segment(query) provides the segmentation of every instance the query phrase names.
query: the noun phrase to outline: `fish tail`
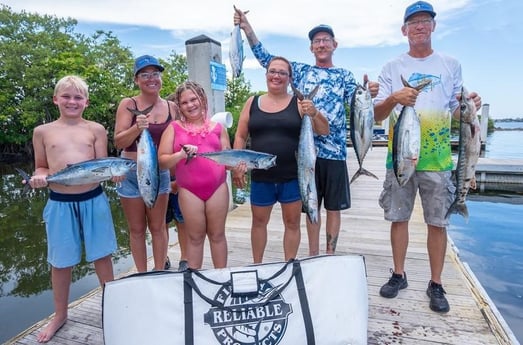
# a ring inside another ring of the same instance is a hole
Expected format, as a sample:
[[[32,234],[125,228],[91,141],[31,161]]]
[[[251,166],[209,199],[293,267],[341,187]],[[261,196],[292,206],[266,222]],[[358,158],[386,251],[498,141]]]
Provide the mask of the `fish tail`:
[[[27,193],[31,187],[29,183],[29,182],[31,178],[26,172],[21,169],[17,168],[15,168],[15,169],[23,179],[22,184],[23,182],[24,186],[22,192],[23,195],[27,194]]]
[[[187,156],[185,164],[188,164],[196,155],[195,153],[191,154],[188,153],[188,151],[185,146],[182,145],[182,148],[185,152]]]
[[[360,167],[356,173],[353,176],[350,181],[350,183],[351,183],[359,177],[359,176],[364,175],[371,177],[372,177],[379,180],[379,179],[376,175],[371,172],[367,170],[362,167]]]
[[[450,217],[451,214],[459,214],[464,217],[465,221],[468,223],[469,216],[468,209],[465,203],[459,203],[456,199],[451,205],[448,210],[446,214],[446,218]]]

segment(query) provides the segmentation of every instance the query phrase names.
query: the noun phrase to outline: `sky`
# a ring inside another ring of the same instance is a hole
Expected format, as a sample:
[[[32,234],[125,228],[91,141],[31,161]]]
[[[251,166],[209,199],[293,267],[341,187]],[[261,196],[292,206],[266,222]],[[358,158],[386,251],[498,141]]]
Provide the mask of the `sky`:
[[[110,31],[137,56],[147,54],[166,59],[171,53],[186,55],[185,42],[202,34],[221,43],[222,61],[230,72],[228,50],[233,21],[233,5],[242,10],[249,10],[247,16],[259,39],[272,54],[284,56],[293,61],[314,63],[314,57],[309,49],[308,30],[319,24],[330,24],[333,28],[338,45],[334,58],[334,65],[351,70],[358,81],[362,81],[364,73],[376,82],[383,64],[408,50],[407,41],[401,32],[404,10],[414,0],[324,0],[320,1],[244,0],[198,0],[194,1],[140,0],[54,0],[50,2],[39,0],[0,0],[0,4],[8,5],[15,12],[22,11],[77,19],[76,31],[90,35],[97,30]],[[518,86],[523,77],[523,0],[432,0],[436,14],[436,29],[432,36],[433,49],[456,58],[461,62],[464,84],[469,91],[477,91],[481,96],[484,104],[489,104],[489,116],[495,118],[523,117]],[[264,71],[255,59],[245,38],[244,49],[247,55],[243,65],[244,76],[254,91],[266,89]]]

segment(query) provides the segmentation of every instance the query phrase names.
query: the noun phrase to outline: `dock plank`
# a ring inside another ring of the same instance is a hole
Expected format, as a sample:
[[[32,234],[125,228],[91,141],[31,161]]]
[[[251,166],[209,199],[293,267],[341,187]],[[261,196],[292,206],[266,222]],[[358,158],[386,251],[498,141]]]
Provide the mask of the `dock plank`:
[[[368,154],[363,166],[377,175],[379,180],[362,176],[351,185],[352,208],[342,212],[342,225],[337,250],[338,254],[359,254],[365,257],[367,273],[369,308],[368,333],[368,344],[415,344],[419,345],[440,344],[519,344],[510,330],[478,282],[471,277],[452,244],[448,247],[443,275],[443,280],[451,308],[448,314],[438,314],[430,311],[425,290],[430,277],[428,259],[426,251],[426,227],[423,220],[421,207],[418,200],[410,225],[410,240],[406,263],[409,286],[393,299],[386,299],[379,296],[379,288],[389,277],[392,264],[389,231],[390,223],[383,220],[383,212],[377,202],[385,175],[384,163],[386,152],[386,147],[375,147]],[[98,288],[70,305],[69,320],[48,344],[103,344],[102,318],[101,311],[102,291]],[[243,266],[251,263],[250,235],[251,217],[249,204],[244,204],[230,212],[226,223],[230,266]],[[265,262],[283,261],[281,207],[275,205],[268,227],[268,241],[264,257]],[[11,340],[8,344],[36,344],[36,335],[47,322],[46,318]],[[302,221],[302,235],[298,258],[309,255],[304,215]],[[170,247],[169,254],[173,263],[177,262],[180,247],[176,244]],[[350,148],[350,158],[348,163],[350,176],[358,168]],[[206,242],[204,268],[211,268],[210,251]],[[320,249],[324,253],[325,245],[324,227],[320,239]],[[326,214],[322,211],[322,220]]]

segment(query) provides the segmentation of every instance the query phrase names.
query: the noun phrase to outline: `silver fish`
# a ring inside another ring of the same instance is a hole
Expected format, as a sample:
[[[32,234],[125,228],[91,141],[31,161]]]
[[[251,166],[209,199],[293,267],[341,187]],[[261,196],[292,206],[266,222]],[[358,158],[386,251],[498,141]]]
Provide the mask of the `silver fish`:
[[[376,175],[367,170],[362,167],[363,161],[368,151],[372,145],[372,141],[374,121],[374,109],[371,96],[370,91],[366,86],[366,81],[363,86],[358,84],[351,100],[350,113],[350,134],[353,147],[359,164],[359,168],[353,176],[350,182],[351,183],[362,174],[379,179]]]
[[[186,164],[196,156],[210,159],[219,164],[233,167],[237,165],[241,162],[245,162],[248,169],[264,169],[266,170],[276,165],[276,160],[277,156],[272,154],[261,152],[245,149],[229,149],[215,152],[197,153],[187,158]]]
[[[158,196],[160,180],[159,171],[159,165],[157,157],[157,150],[153,140],[148,129],[147,128],[142,131],[137,147],[137,177],[140,194],[145,204],[148,208],[152,208],[154,205]]]
[[[469,216],[467,207],[465,203],[468,192],[470,188],[475,189],[475,172],[476,166],[481,150],[481,145],[479,128],[479,121],[476,115],[476,108],[474,103],[471,99],[467,99],[469,96],[467,90],[463,87],[461,92],[460,109],[460,128],[458,152],[458,160],[455,172],[456,182],[456,194],[455,199],[447,211],[446,218],[453,214],[461,214],[467,222]]]
[[[242,67],[245,56],[243,49],[243,40],[240,25],[235,25],[231,33],[231,36],[229,50],[229,58],[232,70],[233,79],[239,77],[242,71]],[[233,8],[237,11],[236,7]]]
[[[420,123],[419,118],[414,108],[410,106],[404,106],[394,126],[393,135],[392,155],[393,167],[394,172],[399,185],[404,186],[414,173],[417,165],[420,151],[421,135]],[[431,80],[427,80],[414,87],[409,85],[407,81],[401,76],[404,86],[414,88],[419,91],[431,83]]]
[[[317,190],[315,182],[315,166],[317,153],[314,140],[311,116],[305,115],[302,120],[299,141],[297,157],[298,173],[298,180],[303,207],[311,223],[317,224],[318,220],[318,201]],[[319,84],[311,91],[309,95],[305,96],[291,84],[291,87],[296,96],[301,100],[306,99],[312,99],[319,89]]]
[[[53,174],[49,175],[46,179],[48,183],[54,183],[67,186],[88,184],[93,183],[98,183],[104,181],[109,180],[114,176],[124,176],[128,171],[136,166],[136,162],[130,159],[115,157],[106,157],[104,158],[98,158],[68,165],[63,169]],[[30,180],[30,176],[21,169],[15,168],[24,179],[27,182]],[[24,190],[30,187],[26,182]]]

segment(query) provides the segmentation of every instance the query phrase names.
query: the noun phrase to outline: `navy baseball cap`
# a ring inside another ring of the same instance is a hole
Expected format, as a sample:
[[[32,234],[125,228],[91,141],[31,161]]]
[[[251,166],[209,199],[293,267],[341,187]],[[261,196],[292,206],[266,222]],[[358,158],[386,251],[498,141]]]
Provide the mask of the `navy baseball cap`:
[[[424,12],[429,13],[433,18],[437,15],[434,11],[433,6],[427,2],[423,1],[417,1],[406,8],[404,16],[404,22],[406,22],[410,16],[411,16],[417,13]]]
[[[313,37],[318,33],[321,32],[325,32],[329,34],[333,37],[334,37],[334,33],[332,29],[329,25],[321,24],[312,29],[308,34],[309,39],[312,41]]]
[[[142,69],[149,66],[153,66],[158,68],[161,73],[164,69],[164,68],[155,57],[148,55],[144,55],[139,57],[135,60],[134,67],[134,75],[136,76],[137,73]]]

